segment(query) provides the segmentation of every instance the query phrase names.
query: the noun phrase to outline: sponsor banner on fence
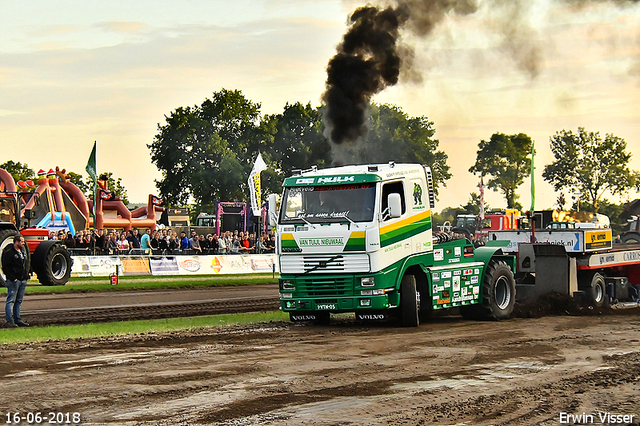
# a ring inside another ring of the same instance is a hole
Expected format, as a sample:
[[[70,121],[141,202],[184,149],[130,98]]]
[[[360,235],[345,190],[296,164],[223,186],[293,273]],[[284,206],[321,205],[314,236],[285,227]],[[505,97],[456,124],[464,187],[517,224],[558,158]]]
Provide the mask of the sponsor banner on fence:
[[[180,275],[209,274],[224,274],[259,273],[272,272],[274,264],[276,264],[276,255],[207,255],[205,256],[176,256]]]
[[[254,255],[233,255],[177,256],[73,256],[72,276],[107,276],[116,271],[116,265],[119,266],[119,275],[202,275],[225,274],[260,273],[278,272],[277,257],[273,254],[258,254]]]
[[[149,256],[122,256],[121,259],[123,266],[123,275],[147,275],[151,274],[149,263]]]
[[[116,272],[116,266],[118,266],[120,270],[120,274],[122,274],[122,262],[119,256],[73,256],[72,276],[82,277],[97,276],[107,276]]]
[[[151,275],[175,275],[179,274],[179,270],[177,262],[176,256],[153,256],[149,259],[151,270]]]

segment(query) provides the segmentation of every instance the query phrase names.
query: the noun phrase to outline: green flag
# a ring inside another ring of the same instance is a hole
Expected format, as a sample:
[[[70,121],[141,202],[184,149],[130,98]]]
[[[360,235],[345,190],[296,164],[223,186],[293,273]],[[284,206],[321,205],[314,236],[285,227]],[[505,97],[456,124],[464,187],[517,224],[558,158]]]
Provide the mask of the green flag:
[[[94,145],[89,158],[86,168],[86,170],[89,175],[94,181],[94,183],[97,179],[96,164],[96,143],[94,140]]]
[[[535,175],[534,177],[535,169],[534,163],[535,151],[535,141],[532,142],[531,159],[531,204],[530,211],[532,215],[533,215],[535,208]]]

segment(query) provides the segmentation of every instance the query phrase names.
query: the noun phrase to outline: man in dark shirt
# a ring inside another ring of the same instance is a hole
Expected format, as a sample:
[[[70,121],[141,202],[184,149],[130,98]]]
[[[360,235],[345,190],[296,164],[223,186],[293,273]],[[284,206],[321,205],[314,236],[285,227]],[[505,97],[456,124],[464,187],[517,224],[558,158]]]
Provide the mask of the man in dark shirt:
[[[137,229],[136,229],[134,234],[134,230],[129,230],[128,233],[127,239],[129,242],[130,248],[135,249],[140,249],[140,240],[138,239],[136,235],[137,233]]]
[[[29,262],[25,246],[25,238],[21,235],[16,235],[13,239],[13,244],[6,246],[2,253],[1,261],[3,270],[6,277],[7,297],[5,310],[6,328],[25,327],[30,326],[20,318],[20,312],[29,274]]]

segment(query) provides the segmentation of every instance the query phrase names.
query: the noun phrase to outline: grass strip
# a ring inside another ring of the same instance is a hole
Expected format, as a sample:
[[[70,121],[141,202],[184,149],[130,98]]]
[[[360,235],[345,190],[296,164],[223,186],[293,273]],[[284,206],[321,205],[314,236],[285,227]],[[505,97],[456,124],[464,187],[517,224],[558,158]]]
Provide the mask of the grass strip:
[[[120,276],[117,285],[111,285],[108,277],[72,278],[65,286],[44,286],[33,280],[27,283],[26,294],[79,293],[117,291],[129,291],[208,287],[266,284],[276,284],[279,280],[271,274],[244,274],[230,275],[192,276]],[[0,294],[6,293],[6,286],[0,289]]]
[[[232,325],[239,325],[275,321],[288,321],[288,314],[280,311],[217,315],[151,320],[136,320],[105,323],[94,323],[75,325],[52,326],[6,329],[0,329],[0,344],[34,343],[41,342],[129,335],[163,333],[174,331],[184,331]]]

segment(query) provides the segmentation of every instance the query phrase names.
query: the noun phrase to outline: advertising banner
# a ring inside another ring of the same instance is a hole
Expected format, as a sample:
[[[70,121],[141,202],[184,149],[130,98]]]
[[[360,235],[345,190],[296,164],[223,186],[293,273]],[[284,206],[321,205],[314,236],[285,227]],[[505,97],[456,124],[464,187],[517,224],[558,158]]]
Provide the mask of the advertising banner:
[[[80,277],[101,276],[107,276],[116,272],[116,266],[119,266],[119,273],[123,274],[122,262],[119,256],[73,256],[72,276]]]
[[[179,270],[176,258],[176,256],[151,256],[149,260],[150,264],[151,274],[154,275],[175,275],[179,274]]]
[[[123,275],[147,275],[151,274],[149,263],[149,256],[122,256],[121,259],[123,267]]]
[[[182,255],[172,256],[73,256],[72,276],[77,277],[100,276],[107,276],[115,272],[118,265],[120,275],[203,275],[263,273],[278,272],[277,258],[275,254],[257,254],[253,255],[217,255],[195,256]]]

